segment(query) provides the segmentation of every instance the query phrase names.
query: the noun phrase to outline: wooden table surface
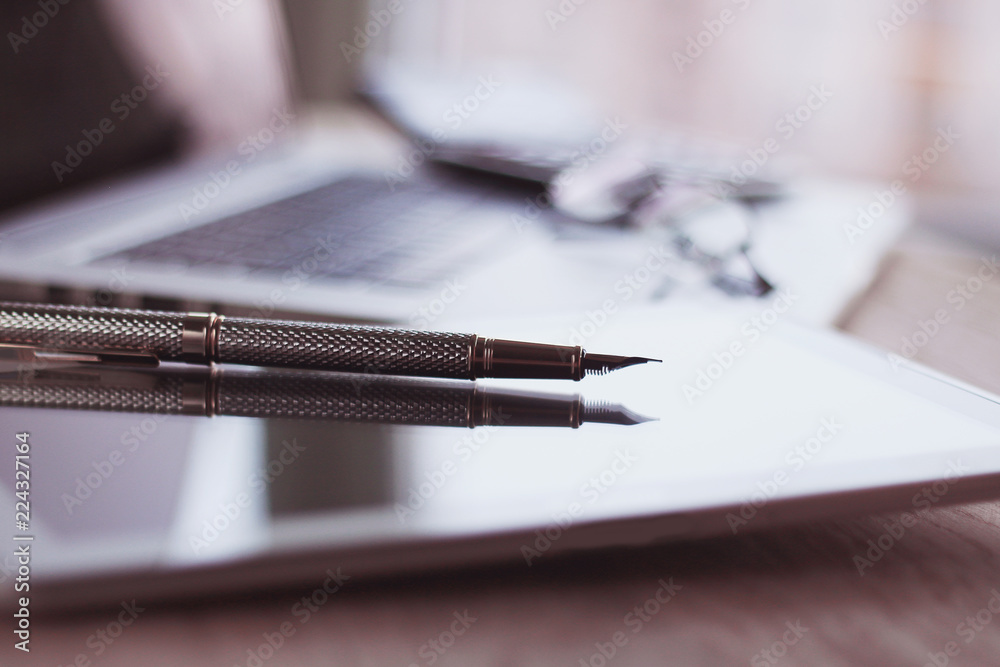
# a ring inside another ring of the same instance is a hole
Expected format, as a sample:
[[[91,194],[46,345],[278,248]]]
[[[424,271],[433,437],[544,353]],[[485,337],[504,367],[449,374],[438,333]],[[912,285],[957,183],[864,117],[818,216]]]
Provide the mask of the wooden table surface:
[[[68,665],[82,652],[95,665],[131,667],[151,665],[215,666],[424,665],[847,665],[1000,665],[1000,615],[1000,569],[1000,502],[938,508],[918,513],[919,521],[860,577],[853,556],[865,553],[896,515],[850,517],[777,530],[685,543],[601,551],[581,557],[544,559],[530,569],[517,565],[386,581],[350,580],[273,652],[264,642],[292,618],[290,610],[306,591],[288,591],[257,598],[191,605],[148,606],[110,645],[94,635],[117,617],[110,609],[37,621],[30,660],[21,654],[1,664]],[[872,289],[844,316],[843,329],[897,353],[903,342],[940,309],[948,309],[948,324],[917,353],[916,359],[990,390],[1000,392],[1000,351],[997,326],[1000,307],[1000,280],[988,282],[960,310],[946,300],[950,290],[966,283],[982,264],[974,249],[953,253],[933,244],[905,244],[888,258]],[[670,594],[660,581],[675,586]]]

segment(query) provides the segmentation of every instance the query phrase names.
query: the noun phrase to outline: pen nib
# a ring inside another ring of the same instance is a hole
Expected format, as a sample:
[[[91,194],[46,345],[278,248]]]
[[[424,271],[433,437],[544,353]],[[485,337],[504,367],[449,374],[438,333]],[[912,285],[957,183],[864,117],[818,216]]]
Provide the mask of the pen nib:
[[[601,375],[627,367],[651,362],[660,363],[661,360],[638,357],[628,357],[585,353],[582,360],[582,364],[585,375]]]
[[[658,420],[640,415],[618,404],[599,403],[597,404],[584,404],[581,422],[586,423],[600,423],[630,426]]]

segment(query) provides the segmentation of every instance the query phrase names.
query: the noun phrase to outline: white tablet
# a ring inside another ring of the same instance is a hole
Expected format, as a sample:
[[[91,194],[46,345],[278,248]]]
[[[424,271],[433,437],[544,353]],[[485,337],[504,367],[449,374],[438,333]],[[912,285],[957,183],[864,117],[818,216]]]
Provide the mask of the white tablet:
[[[573,327],[506,324],[479,333],[563,342],[571,331],[593,352],[654,356],[664,361],[578,382],[516,381],[402,383],[403,398],[385,379],[305,373],[265,386],[259,371],[224,368],[214,375],[168,368],[155,372],[47,368],[31,375],[11,371],[0,377],[0,420],[8,461],[0,466],[0,500],[10,536],[30,547],[31,604],[41,608],[233,593],[283,586],[317,587],[337,574],[358,578],[505,561],[529,568],[580,549],[737,534],[788,523],[842,514],[901,511],[894,540],[928,507],[1000,496],[1000,407],[994,397],[841,336],[785,324],[777,301],[764,307],[722,311],[686,305],[582,319]],[[195,398],[222,391],[208,402],[220,417],[166,415],[180,404],[150,397],[154,391]],[[0,592],[16,603],[17,559],[8,548],[0,566]],[[31,502],[23,531],[14,522],[17,502]],[[467,427],[468,416],[474,411],[487,417],[485,426]],[[81,409],[24,406],[72,405]]]

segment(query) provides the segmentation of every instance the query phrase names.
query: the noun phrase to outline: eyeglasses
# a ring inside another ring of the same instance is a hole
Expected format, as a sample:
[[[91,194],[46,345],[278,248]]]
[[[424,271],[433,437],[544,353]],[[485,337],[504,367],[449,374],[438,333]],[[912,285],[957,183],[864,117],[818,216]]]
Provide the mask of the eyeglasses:
[[[650,166],[645,170],[610,186],[604,201],[616,202],[622,209],[618,220],[632,226],[661,229],[666,233],[679,261],[692,265],[702,278],[729,296],[763,297],[776,288],[756,267],[752,257],[754,228],[759,222],[759,208],[782,196],[781,185],[770,181],[749,179],[739,186],[717,172],[685,166],[661,164]]]

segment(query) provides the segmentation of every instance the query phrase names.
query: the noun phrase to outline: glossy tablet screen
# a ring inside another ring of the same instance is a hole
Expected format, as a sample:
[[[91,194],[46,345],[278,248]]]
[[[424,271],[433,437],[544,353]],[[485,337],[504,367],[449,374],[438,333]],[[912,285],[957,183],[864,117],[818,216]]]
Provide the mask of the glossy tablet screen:
[[[989,496],[1000,467],[1000,410],[993,398],[837,336],[776,323],[765,330],[745,313],[711,314],[694,309],[679,318],[677,308],[668,315],[622,314],[584,341],[593,351],[662,357],[664,363],[635,367],[576,383],[533,381],[442,382],[328,374],[273,374],[250,369],[128,371],[51,367],[7,372],[0,388],[0,420],[8,461],[0,467],[1,502],[14,536],[16,433],[29,434],[30,525],[33,582],[53,606],[127,594],[180,595],[308,583],[332,566],[378,573],[496,560],[531,564],[570,549],[744,532],[773,523],[868,509],[920,511],[938,503]],[[497,334],[563,342],[555,329],[510,326]],[[0,572],[4,596],[13,595],[11,557]],[[214,417],[164,413],[195,409],[206,399]]]

